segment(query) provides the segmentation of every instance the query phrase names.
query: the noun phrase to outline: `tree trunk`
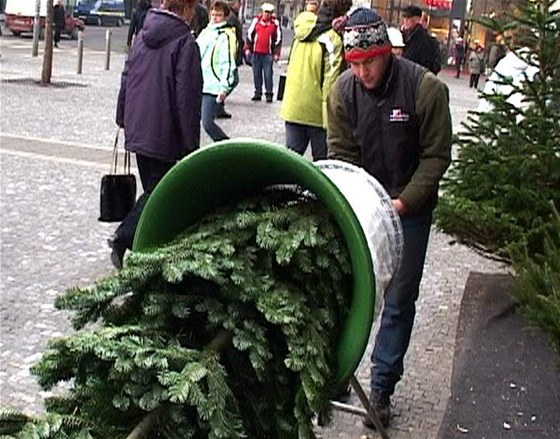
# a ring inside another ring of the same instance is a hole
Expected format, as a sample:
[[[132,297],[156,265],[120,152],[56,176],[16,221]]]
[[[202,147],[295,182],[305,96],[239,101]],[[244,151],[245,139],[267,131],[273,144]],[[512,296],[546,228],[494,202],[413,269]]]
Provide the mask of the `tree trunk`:
[[[41,85],[46,85],[51,83],[52,70],[53,56],[53,14],[54,10],[53,5],[53,0],[47,0],[46,18],[45,29],[45,45],[43,61],[41,80]]]

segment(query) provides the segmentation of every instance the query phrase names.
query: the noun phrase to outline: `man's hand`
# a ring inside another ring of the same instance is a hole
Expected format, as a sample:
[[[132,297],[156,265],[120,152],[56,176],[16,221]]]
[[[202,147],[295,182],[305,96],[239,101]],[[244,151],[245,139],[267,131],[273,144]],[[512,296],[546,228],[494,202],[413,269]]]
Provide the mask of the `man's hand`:
[[[407,210],[406,205],[402,202],[400,198],[396,198],[398,199],[392,199],[392,202],[393,206],[399,215],[403,215]]]
[[[274,53],[273,58],[274,62],[278,62],[280,57],[279,55],[275,54]]]

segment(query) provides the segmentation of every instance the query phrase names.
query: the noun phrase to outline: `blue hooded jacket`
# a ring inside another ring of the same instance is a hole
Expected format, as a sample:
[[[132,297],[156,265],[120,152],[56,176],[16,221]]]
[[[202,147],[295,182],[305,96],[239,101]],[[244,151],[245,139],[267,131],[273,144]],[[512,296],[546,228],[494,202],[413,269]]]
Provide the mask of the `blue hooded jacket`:
[[[168,162],[178,160],[199,147],[202,91],[202,77],[199,50],[189,27],[180,17],[168,11],[151,9],[148,13],[142,29],[136,38],[122,73],[120,90],[118,99],[116,123],[125,129],[125,149],[129,151]]]

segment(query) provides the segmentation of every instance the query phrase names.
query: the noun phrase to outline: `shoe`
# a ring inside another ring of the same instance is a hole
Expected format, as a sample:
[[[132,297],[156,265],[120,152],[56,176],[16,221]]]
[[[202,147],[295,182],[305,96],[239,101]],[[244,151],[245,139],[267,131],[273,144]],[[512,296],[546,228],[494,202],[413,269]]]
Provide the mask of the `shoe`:
[[[224,110],[223,110],[216,113],[216,118],[219,119],[228,119],[232,118],[232,115],[228,113]]]
[[[389,425],[390,417],[390,396],[377,392],[372,390],[370,394],[369,401],[371,405],[375,410],[383,427],[387,427]],[[363,417],[363,423],[367,428],[376,429],[373,420],[368,416]]]
[[[123,267],[123,263],[124,255],[127,249],[125,245],[120,242],[117,237],[113,235],[112,237],[107,240],[108,244],[112,251],[110,257],[112,263],[116,269],[121,270]]]
[[[255,94],[251,99],[251,101],[261,101],[261,95],[259,95]]]
[[[272,103],[273,101],[273,95],[271,94],[267,94],[266,97],[266,102],[268,103]]]
[[[56,48],[58,48],[59,47],[57,43],[55,43],[54,46]]]

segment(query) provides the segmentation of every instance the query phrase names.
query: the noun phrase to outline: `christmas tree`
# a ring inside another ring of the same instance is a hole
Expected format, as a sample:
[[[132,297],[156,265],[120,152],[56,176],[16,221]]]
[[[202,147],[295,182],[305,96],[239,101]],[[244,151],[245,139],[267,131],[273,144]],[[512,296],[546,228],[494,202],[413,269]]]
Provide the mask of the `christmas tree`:
[[[72,311],[75,334],[55,340],[33,369],[43,389],[50,390],[63,382],[68,386],[61,394],[45,400],[47,415],[35,418],[9,409],[0,409],[0,433],[12,438],[88,438],[97,439],[134,438],[314,438],[312,423],[315,413],[328,414],[330,397],[335,385],[335,346],[348,309],[351,293],[350,261],[344,240],[327,210],[309,194],[283,189],[273,190],[211,214],[185,231],[173,242],[148,253],[131,253],[123,269],[88,288],[72,288],[56,300],[56,307]]]
[[[508,258],[511,249],[526,245],[530,255],[542,251],[545,234],[551,232],[553,227],[551,203],[560,208],[560,8],[548,0],[524,2],[505,16],[478,20],[497,33],[505,35],[508,49],[524,63],[538,72],[534,77],[525,77],[519,82],[507,75],[494,74],[496,81],[507,88],[506,93],[490,93],[483,96],[491,105],[491,111],[480,113],[472,112],[456,139],[459,154],[442,185],[443,192],[436,219],[438,226],[461,241],[485,251]]]

